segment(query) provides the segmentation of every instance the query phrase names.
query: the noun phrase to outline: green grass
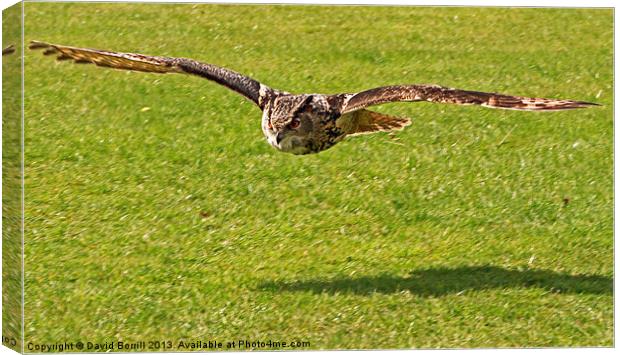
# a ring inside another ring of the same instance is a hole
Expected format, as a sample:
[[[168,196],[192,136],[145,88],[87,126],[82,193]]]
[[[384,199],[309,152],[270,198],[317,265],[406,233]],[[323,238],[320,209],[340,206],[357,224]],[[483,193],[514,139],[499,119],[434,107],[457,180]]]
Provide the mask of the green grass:
[[[21,228],[22,224],[21,183],[21,134],[22,130],[21,117],[22,109],[21,100],[22,92],[21,69],[22,63],[18,54],[21,53],[21,6],[19,4],[2,11],[2,49],[15,44],[15,53],[2,57],[2,212],[2,344],[16,350],[21,349],[22,329],[22,247]]]
[[[532,113],[446,105],[401,103],[379,106],[378,111],[412,118],[414,123],[394,139],[383,133],[351,138],[320,154],[300,157],[277,152],[266,143],[260,130],[260,110],[234,93],[200,78],[125,72],[55,62],[34,52],[26,53],[26,203],[25,342],[141,340],[298,340],[309,341],[312,348],[361,348],[611,346],[613,342],[613,169],[612,10],[465,8],[74,4],[26,3],[26,39],[149,54],[190,57],[235,69],[276,88],[294,92],[350,92],[387,84],[431,83],[476,90],[593,101],[605,106],[569,112]]]

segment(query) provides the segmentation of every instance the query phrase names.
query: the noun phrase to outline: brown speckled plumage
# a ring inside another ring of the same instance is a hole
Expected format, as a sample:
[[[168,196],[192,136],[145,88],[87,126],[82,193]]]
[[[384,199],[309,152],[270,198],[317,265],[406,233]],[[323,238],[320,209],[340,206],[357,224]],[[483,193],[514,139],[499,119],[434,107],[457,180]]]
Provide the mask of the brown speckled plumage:
[[[77,63],[90,63],[109,68],[158,73],[176,73],[196,75],[215,82],[237,92],[256,104],[263,111],[262,128],[269,143],[279,150],[296,154],[316,153],[329,148],[349,135],[398,130],[410,124],[410,119],[390,116],[366,110],[369,106],[398,101],[422,101],[468,105],[478,105],[493,108],[539,111],[562,110],[588,107],[596,104],[582,101],[533,98],[448,88],[435,85],[412,84],[380,87],[356,93],[328,95],[318,94],[306,94],[296,95],[270,88],[253,79],[228,69],[190,59],[155,56],[65,46],[32,41],[29,47],[33,49],[43,49],[45,55],[56,55],[58,60],[72,60]]]
[[[9,55],[15,52],[16,50],[14,45],[12,44],[6,47],[2,50],[2,56]]]

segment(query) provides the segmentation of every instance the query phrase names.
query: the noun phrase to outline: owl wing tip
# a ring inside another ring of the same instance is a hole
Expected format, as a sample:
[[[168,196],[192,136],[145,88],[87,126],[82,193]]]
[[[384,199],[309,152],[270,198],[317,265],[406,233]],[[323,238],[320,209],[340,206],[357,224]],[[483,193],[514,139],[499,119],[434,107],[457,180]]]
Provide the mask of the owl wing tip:
[[[598,103],[589,102],[581,101],[579,102],[577,102],[581,105],[583,105],[583,107],[597,106],[601,107],[605,105],[603,105]]]
[[[573,109],[586,108],[599,106],[603,106],[603,105],[596,103],[584,101],[574,101],[570,100],[570,101],[559,104],[558,107],[560,109],[566,108],[567,109]]]
[[[47,48],[51,46],[49,43],[44,42],[35,40],[31,40],[29,43],[28,48],[34,50],[38,49],[42,49]]]

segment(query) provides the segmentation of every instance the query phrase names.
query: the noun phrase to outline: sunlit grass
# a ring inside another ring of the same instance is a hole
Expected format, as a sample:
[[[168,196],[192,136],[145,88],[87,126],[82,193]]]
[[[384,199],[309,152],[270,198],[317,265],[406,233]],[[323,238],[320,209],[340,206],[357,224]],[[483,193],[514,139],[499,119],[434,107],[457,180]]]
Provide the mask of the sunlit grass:
[[[350,139],[321,154],[300,157],[277,152],[266,143],[260,130],[260,111],[235,93],[196,77],[122,72],[58,62],[29,51],[26,61],[26,342],[199,339],[305,340],[314,348],[494,347],[612,345],[613,167],[612,10],[373,7],[160,5],[26,3],[26,39],[147,54],[191,57],[247,73],[270,86],[294,92],[352,92],[375,86],[402,83],[433,83],[469,89],[594,101],[604,107],[568,112],[539,113],[492,110],[476,107],[404,103],[380,106],[376,110],[413,119],[413,124],[394,139],[383,133]]]

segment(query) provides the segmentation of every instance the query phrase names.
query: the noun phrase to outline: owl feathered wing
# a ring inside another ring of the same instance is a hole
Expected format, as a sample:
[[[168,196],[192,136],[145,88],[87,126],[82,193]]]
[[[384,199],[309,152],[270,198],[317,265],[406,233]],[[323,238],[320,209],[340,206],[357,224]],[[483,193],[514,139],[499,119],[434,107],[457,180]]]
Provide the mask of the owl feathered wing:
[[[2,56],[9,55],[15,52],[16,50],[15,46],[16,45],[12,44],[2,49]]]
[[[117,69],[157,73],[179,73],[196,75],[215,82],[237,92],[253,102],[262,109],[264,108],[264,93],[272,89],[251,78],[231,70],[211,64],[200,62],[192,59],[145,55],[75,47],[32,41],[29,46],[30,49],[44,49],[43,55],[57,55],[57,60],[72,60],[76,63],[91,63],[99,66]]]
[[[520,110],[543,111],[561,110],[581,108],[598,105],[594,103],[581,101],[525,97],[449,88],[435,85],[399,85],[374,88],[354,94],[350,94],[343,102],[341,110],[343,114],[365,108],[369,106],[392,102],[407,101],[424,101],[440,103],[448,103],[464,105],[479,105],[492,108]]]

